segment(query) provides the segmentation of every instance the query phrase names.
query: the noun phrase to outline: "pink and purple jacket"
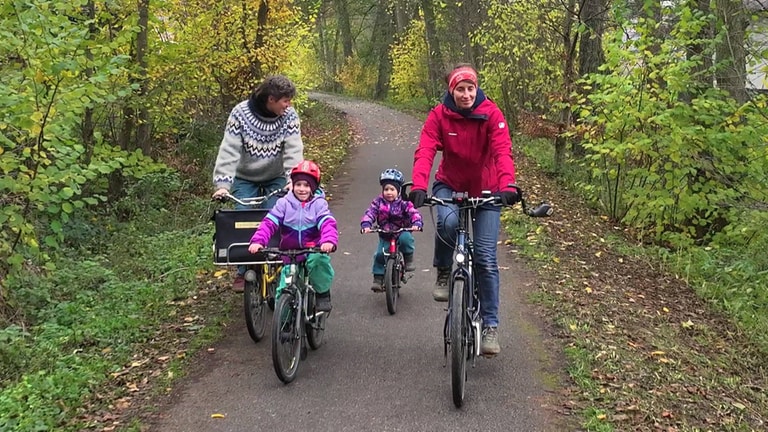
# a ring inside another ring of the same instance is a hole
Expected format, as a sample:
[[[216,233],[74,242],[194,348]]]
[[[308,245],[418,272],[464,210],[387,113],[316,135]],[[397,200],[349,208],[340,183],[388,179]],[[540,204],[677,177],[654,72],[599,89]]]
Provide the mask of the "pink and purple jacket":
[[[315,246],[328,242],[338,246],[338,233],[336,221],[330,211],[324,194],[320,188],[314,196],[305,202],[299,201],[292,192],[277,200],[276,204],[269,212],[251,238],[250,242],[266,245],[273,234],[280,230],[280,241],[279,248],[284,249],[294,249]]]
[[[370,228],[375,224],[381,228],[387,230],[394,230],[407,227],[415,226],[422,227],[423,223],[421,215],[411,202],[406,201],[399,197],[390,203],[380,195],[375,199],[372,202],[365,212],[361,220],[361,228]]]

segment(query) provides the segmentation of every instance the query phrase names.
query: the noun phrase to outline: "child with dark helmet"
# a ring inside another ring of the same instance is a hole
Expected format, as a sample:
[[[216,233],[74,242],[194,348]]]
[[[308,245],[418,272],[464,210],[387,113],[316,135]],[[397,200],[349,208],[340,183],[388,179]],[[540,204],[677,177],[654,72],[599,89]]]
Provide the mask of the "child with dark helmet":
[[[392,167],[383,171],[379,177],[379,182],[382,188],[381,194],[375,198],[365,212],[361,220],[361,227],[363,232],[370,232],[374,225],[378,225],[382,230],[395,230],[402,228],[422,229],[423,224],[422,217],[418,211],[411,202],[402,199],[401,195],[404,179],[402,172]],[[373,284],[371,288],[375,293],[383,291],[385,264],[384,250],[389,246],[389,238],[380,233],[378,244],[373,257],[372,271],[373,275]],[[415,243],[413,235],[409,232],[404,231],[398,234],[398,248],[403,253],[405,264],[405,271],[414,271],[413,256],[415,249]]]
[[[292,192],[279,199],[264,219],[250,241],[249,252],[256,253],[264,247],[275,232],[280,231],[280,249],[295,249],[318,246],[324,252],[331,252],[336,249],[338,242],[338,233],[336,220],[330,211],[323,190],[319,187],[321,176],[319,166],[312,161],[304,160],[292,169],[290,174],[292,185]],[[334,275],[329,254],[314,253],[307,256],[306,263],[311,284],[317,293],[316,309],[320,311],[331,311],[330,291]],[[281,278],[278,294],[285,284],[283,276]]]

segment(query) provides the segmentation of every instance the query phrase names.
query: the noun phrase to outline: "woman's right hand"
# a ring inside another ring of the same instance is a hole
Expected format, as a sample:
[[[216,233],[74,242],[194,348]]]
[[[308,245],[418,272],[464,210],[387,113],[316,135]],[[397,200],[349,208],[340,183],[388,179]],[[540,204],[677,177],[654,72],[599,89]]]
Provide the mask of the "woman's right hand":
[[[212,198],[213,199],[219,199],[223,197],[229,193],[229,190],[224,188],[220,188],[213,193]]]
[[[248,250],[251,254],[255,254],[259,252],[264,246],[260,244],[256,243],[253,243],[249,245]]]

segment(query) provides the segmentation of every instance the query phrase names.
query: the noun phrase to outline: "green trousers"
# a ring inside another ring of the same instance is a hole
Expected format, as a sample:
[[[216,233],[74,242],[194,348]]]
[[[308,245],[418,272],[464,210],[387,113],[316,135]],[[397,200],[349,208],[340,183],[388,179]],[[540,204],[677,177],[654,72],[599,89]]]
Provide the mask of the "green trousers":
[[[334,276],[334,271],[331,264],[331,260],[329,254],[314,253],[308,255],[304,267],[309,274],[309,280],[315,291],[319,294],[330,292],[331,287]],[[285,278],[289,271],[289,266],[285,265],[282,270],[279,285],[277,289],[277,297],[285,286]],[[304,276],[300,274],[295,277],[301,277]]]

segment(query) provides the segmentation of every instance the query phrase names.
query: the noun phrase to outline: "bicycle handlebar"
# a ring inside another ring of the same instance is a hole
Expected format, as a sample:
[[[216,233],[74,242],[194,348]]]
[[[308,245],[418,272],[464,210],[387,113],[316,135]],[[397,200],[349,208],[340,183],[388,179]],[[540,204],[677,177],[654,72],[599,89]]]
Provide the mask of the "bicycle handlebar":
[[[420,226],[417,230],[411,227],[402,227],[396,230],[385,230],[377,227],[375,228],[371,228],[367,233],[371,233],[392,234],[396,234],[402,232],[424,231]],[[366,233],[362,228],[360,231],[361,235]]]
[[[277,189],[268,194],[263,196],[243,198],[238,198],[232,195],[228,192],[218,198],[213,198],[213,200],[224,201],[229,200],[245,206],[256,206],[261,204],[274,196],[287,194],[287,191],[283,189]]]
[[[440,198],[432,196],[428,196],[425,201],[425,205],[429,206],[454,204],[460,207],[467,207],[476,208],[486,204],[490,204],[496,206],[502,206],[501,197],[496,195],[492,195],[490,191],[483,191],[483,197],[469,197],[468,193],[464,192],[454,192],[452,198]],[[516,190],[523,213],[530,217],[548,217],[552,215],[554,211],[551,205],[545,201],[540,202],[534,209],[529,209],[523,195],[522,189],[516,185],[508,185]]]
[[[266,247],[259,250],[259,252],[269,255],[275,255],[284,256],[292,258],[298,256],[311,253],[321,253],[326,254],[331,252],[325,252],[320,249],[320,247],[313,247],[294,249],[282,249],[275,247]]]

